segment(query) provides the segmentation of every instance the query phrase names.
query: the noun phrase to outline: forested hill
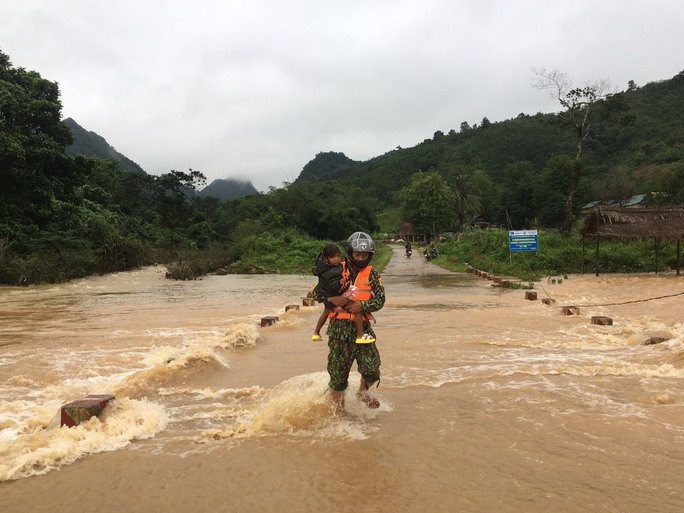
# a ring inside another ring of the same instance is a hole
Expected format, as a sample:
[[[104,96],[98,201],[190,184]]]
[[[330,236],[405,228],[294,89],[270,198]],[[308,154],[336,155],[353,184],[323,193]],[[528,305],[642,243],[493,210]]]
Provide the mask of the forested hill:
[[[384,223],[382,232],[395,232],[407,221],[421,234],[461,231],[474,214],[485,216],[492,223],[520,228],[566,229],[567,221],[579,220],[580,205],[596,199],[621,199],[640,194],[657,204],[684,204],[684,72],[671,79],[639,86],[630,82],[628,89],[594,105],[581,160],[576,158],[575,127],[567,124],[568,111],[557,114],[520,114],[516,118],[493,123],[486,118],[473,127],[464,122],[446,133],[439,131],[412,148],[397,148],[360,163],[340,153],[318,153],[294,183],[259,194],[242,182],[219,181],[198,193],[206,180],[201,170],[171,171],[160,175],[123,171],[122,159],[105,140],[79,127],[73,120],[62,121],[59,85],[35,72],[13,65],[8,55],[0,53],[0,284],[20,284],[61,281],[90,274],[119,271],[156,262],[173,261],[179,264],[179,276],[193,276],[235,263],[234,269],[251,269],[256,261],[268,267],[308,272],[322,241],[344,241],[351,229],[379,234],[378,215],[392,216],[391,226]],[[220,201],[210,191],[238,186],[246,196]],[[74,139],[86,135],[101,145],[100,150],[74,144]]]
[[[300,182],[311,178],[315,178],[323,180],[334,180],[347,177],[358,165],[362,164],[362,162],[355,161],[347,157],[344,153],[330,152],[321,152],[316,155],[315,158],[305,165],[296,181]]]
[[[228,179],[218,179],[197,193],[201,197],[213,197],[222,200],[228,200],[258,194],[257,190],[250,181],[246,180]]]
[[[119,152],[107,142],[105,138],[92,131],[88,131],[71,118],[67,118],[63,121],[69,128],[73,136],[73,143],[66,148],[67,153],[74,156],[79,155],[87,157],[94,157],[116,161],[123,171],[138,173],[147,173],[138,164]],[[250,181],[228,178],[226,179],[217,179],[199,192],[192,190],[187,194],[203,197],[212,197],[221,200],[227,200],[259,193]]]
[[[101,136],[94,132],[86,130],[70,117],[63,121],[69,128],[73,135],[73,144],[67,147],[66,152],[71,155],[82,155],[88,157],[96,157],[104,159],[114,160],[120,165],[122,170],[130,172],[141,173],[146,173],[139,165],[116,150]]]
[[[532,208],[538,212],[540,207],[532,205],[533,187],[549,176],[552,159],[565,156],[573,159],[575,150],[575,131],[557,113],[520,114],[515,118],[492,123],[485,117],[478,126],[454,120],[456,128],[444,133],[438,130],[428,139],[410,148],[399,148],[365,162],[354,161],[342,153],[320,153],[304,167],[295,184],[315,178],[322,181],[339,180],[363,187],[382,205],[399,205],[399,192],[416,172],[437,172],[453,187],[460,188],[462,193],[475,193],[483,200],[485,212],[494,219],[503,212],[501,194],[514,198],[527,197]],[[582,158],[585,179],[578,194],[577,205],[586,200],[629,197],[633,193],[659,191],[678,192],[674,182],[684,186],[684,71],[672,78],[639,86],[631,82],[628,88],[597,104]],[[547,187],[565,187],[562,180],[554,184],[548,182]],[[684,192],[679,192],[678,202],[684,202]],[[527,194],[517,193],[519,188],[527,188]],[[535,211],[523,215],[535,217]]]

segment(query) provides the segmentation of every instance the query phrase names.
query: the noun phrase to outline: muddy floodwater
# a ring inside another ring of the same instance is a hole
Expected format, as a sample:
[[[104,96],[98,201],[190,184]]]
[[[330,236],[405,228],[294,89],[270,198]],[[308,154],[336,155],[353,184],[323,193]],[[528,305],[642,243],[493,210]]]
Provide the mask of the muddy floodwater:
[[[208,276],[192,283],[166,280],[161,266],[56,285],[0,289],[0,511],[9,513],[86,512],[392,512],[541,512],[684,512],[684,278],[673,275],[573,275],[553,283],[537,283],[538,301],[527,301],[523,290],[504,290],[474,275],[448,272],[415,256],[408,260],[399,246],[383,274],[387,300],[374,325],[382,358],[379,410],[369,410],[348,393],[346,415],[334,415],[327,390],[326,343],[310,341],[321,306],[302,307],[302,298],[314,281],[314,276]],[[113,394],[116,398],[100,415],[74,428],[53,427],[61,405],[90,394]],[[613,325],[592,325],[591,316],[608,316]],[[561,315],[561,306],[578,306],[580,315]],[[259,327],[265,316],[279,316],[277,325]],[[349,391],[358,385],[359,376],[353,369]]]

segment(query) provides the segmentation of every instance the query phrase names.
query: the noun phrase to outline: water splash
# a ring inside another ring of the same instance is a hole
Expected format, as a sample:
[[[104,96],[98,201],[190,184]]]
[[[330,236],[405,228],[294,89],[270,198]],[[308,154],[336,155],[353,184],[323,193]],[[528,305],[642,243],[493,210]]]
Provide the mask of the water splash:
[[[221,339],[219,345],[224,348],[233,349],[240,347],[255,347],[259,337],[259,331],[256,325],[244,323],[238,323],[226,332]]]
[[[14,480],[35,475],[41,475],[65,465],[72,463],[85,455],[121,449],[133,441],[150,438],[165,428],[169,420],[167,414],[161,405],[147,400],[136,400],[123,398],[112,401],[103,412],[101,418],[95,417],[73,428],[47,429],[48,424],[44,415],[39,427],[27,420],[22,426],[15,426],[15,436],[0,439],[0,481]]]
[[[371,410],[357,400],[353,391],[358,387],[358,378],[350,380],[350,384],[345,400],[345,412],[338,414],[327,388],[328,376],[324,371],[293,377],[274,388],[257,406],[254,411],[244,411],[237,422],[216,430],[205,431],[201,436],[200,441],[217,440],[228,438],[249,438],[265,436],[283,436],[310,437],[315,439],[330,438],[357,440],[366,439],[376,428],[368,422],[382,412],[392,411],[390,405],[383,401],[379,409]]]

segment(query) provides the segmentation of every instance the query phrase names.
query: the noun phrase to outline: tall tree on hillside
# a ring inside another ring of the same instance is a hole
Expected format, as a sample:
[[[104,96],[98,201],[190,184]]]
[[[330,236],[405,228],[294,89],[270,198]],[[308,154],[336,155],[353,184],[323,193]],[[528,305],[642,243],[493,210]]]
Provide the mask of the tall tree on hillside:
[[[415,231],[421,233],[429,233],[434,237],[437,232],[449,228],[454,218],[456,199],[453,191],[441,175],[436,172],[426,173],[418,172],[411,176],[411,183],[400,191],[400,197],[402,204],[402,213],[404,220],[412,223]]]
[[[535,182],[535,169],[532,163],[526,161],[512,163],[505,168],[499,188],[499,207],[501,211],[500,216],[505,219],[509,229],[523,229],[531,227],[536,213],[536,206],[533,200],[533,192],[531,187]]]
[[[160,176],[156,179],[157,185],[157,193],[158,207],[161,214],[163,224],[167,227],[173,230],[180,227],[188,222],[191,211],[191,203],[189,196],[198,187],[206,183],[206,178],[204,174],[196,170],[189,169],[188,173],[174,170]]]
[[[472,215],[481,213],[482,209],[482,201],[475,190],[468,177],[463,173],[458,173],[454,178],[454,184],[453,188],[455,201],[455,215],[458,226],[462,226],[468,219]]]
[[[536,78],[535,88],[549,90],[553,98],[558,100],[561,105],[565,110],[561,113],[561,118],[573,127],[575,134],[575,165],[571,167],[572,173],[565,208],[565,219],[562,229],[566,234],[571,231],[573,216],[573,203],[578,187],[582,173],[580,162],[585,144],[591,130],[594,108],[597,102],[609,96],[607,92],[610,83],[604,80],[586,84],[584,87],[574,88],[568,75],[557,70],[548,71],[543,68],[538,69],[532,68]]]
[[[541,225],[546,227],[561,228],[565,221],[565,210],[563,203],[566,198],[566,192],[569,188],[571,179],[575,174],[574,167],[580,164],[569,155],[557,155],[550,158],[541,173],[535,173],[534,180],[532,185],[534,212],[537,220]],[[582,191],[586,181],[579,184],[578,190],[580,196]]]
[[[480,169],[476,169],[470,178],[469,182],[471,190],[478,197],[480,204],[480,208],[479,212],[472,212],[475,214],[482,214],[491,221],[494,221],[496,212],[495,208],[498,204],[498,199],[495,192],[495,187],[494,183],[484,170]]]
[[[42,78],[37,72],[13,67],[8,56],[0,51],[0,182],[0,225],[6,230],[9,222],[21,228],[35,224],[43,225],[50,220],[49,210],[53,199],[72,195],[75,187],[82,185],[84,170],[76,167],[72,159],[66,155],[66,147],[73,141],[69,128],[60,121],[61,105],[58,84]],[[0,233],[0,239],[8,234]]]

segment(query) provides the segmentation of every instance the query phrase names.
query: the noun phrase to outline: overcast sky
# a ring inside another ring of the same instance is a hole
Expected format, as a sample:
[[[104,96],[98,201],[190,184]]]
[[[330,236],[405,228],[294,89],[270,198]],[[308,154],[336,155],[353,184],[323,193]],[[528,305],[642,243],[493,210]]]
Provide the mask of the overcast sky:
[[[334,2],[323,0],[61,0],[0,0],[0,48],[15,66],[39,72],[43,78],[60,83],[64,118],[71,117],[86,129],[97,133],[152,175],[191,168],[205,173],[209,182],[218,178],[248,178],[261,191],[296,179],[304,165],[322,151],[341,151],[354,160],[365,160],[398,147],[412,147],[439,131],[459,130],[462,121],[478,125],[484,116],[494,123],[522,113],[554,112],[560,109],[547,93],[533,88],[533,66],[566,72],[578,86],[605,78],[619,91],[632,79],[639,85],[671,78],[684,69],[684,0],[349,0]]]

